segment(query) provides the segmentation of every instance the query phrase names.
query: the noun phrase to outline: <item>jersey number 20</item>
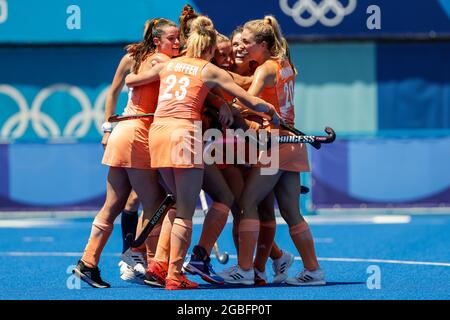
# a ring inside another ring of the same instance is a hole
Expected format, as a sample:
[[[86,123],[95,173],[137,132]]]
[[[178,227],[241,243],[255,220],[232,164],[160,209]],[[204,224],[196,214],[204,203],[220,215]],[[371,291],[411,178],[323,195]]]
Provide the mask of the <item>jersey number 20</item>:
[[[290,108],[294,107],[294,102],[293,104],[294,96],[294,86],[293,81],[290,81],[284,84],[284,91],[286,99],[284,105],[281,106],[281,112],[284,113]]]

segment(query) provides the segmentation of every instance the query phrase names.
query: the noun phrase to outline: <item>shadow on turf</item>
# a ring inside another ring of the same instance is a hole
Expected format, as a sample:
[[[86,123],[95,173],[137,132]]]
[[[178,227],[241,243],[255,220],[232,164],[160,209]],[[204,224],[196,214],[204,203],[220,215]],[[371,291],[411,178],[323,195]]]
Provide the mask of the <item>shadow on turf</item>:
[[[269,283],[269,284],[262,286],[247,285],[235,284],[214,285],[208,284],[201,284],[199,285],[199,289],[236,289],[247,288],[252,289],[259,288],[263,289],[267,288],[271,288],[286,287],[292,288],[297,287],[287,284],[283,283],[281,284],[277,284]],[[351,285],[366,284],[366,282],[327,282],[326,285],[320,286],[308,286],[311,287],[319,287],[332,286]]]
[[[262,286],[249,285],[237,284],[232,284],[216,285],[210,284],[200,283],[198,289],[206,290],[213,289],[239,289],[244,288],[251,289],[280,288],[284,287],[295,288],[296,286],[289,285],[285,283],[278,284],[270,283],[266,285]],[[326,285],[318,286],[304,286],[307,287],[323,287],[331,286],[354,285],[365,285],[367,282],[327,282]],[[117,289],[128,289],[136,285],[139,287],[146,287],[150,289],[166,290],[162,287],[151,286],[135,284],[130,285],[113,286]],[[91,288],[90,286],[86,286],[86,288]]]

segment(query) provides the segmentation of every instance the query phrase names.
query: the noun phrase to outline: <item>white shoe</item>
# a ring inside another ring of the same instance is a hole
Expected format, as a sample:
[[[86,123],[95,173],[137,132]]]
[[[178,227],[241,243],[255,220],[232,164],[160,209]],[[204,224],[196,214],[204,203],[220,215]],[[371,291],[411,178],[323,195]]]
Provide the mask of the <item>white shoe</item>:
[[[144,271],[147,267],[147,262],[143,254],[139,251],[134,251],[130,248],[125,251],[125,252],[121,254],[121,258],[125,263],[134,268],[136,266],[140,264],[144,267]]]
[[[265,271],[264,272],[260,272],[257,268],[254,268],[254,274],[255,272],[254,279],[255,285],[260,286],[267,285],[268,281],[267,279],[267,275]]]
[[[273,281],[271,282],[276,283],[281,283],[285,281],[288,277],[288,270],[294,262],[294,255],[286,251],[282,251],[282,255],[279,259],[274,259],[272,263],[272,267],[274,272]]]
[[[120,269],[120,278],[125,281],[133,283],[142,284],[144,284],[145,274],[145,270],[141,264],[137,265],[139,269],[143,268],[141,269],[143,270],[136,270],[125,262],[124,261],[120,261],[118,265],[119,265]]]
[[[288,284],[298,286],[307,286],[324,285],[326,284],[325,277],[323,270],[319,268],[319,269],[312,271],[307,270],[305,269],[297,274],[295,277],[289,278],[284,281]]]
[[[229,268],[222,271],[224,272],[218,273],[219,276],[223,278],[226,283],[235,284],[254,285],[254,279],[255,275],[254,270],[253,268],[247,271],[242,270],[239,266],[240,265],[236,265]]]

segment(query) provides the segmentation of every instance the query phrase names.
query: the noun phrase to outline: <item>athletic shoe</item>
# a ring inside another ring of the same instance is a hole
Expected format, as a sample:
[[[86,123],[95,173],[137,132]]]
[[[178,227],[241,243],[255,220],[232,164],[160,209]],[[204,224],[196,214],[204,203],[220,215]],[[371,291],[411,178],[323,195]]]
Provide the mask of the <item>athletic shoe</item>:
[[[184,263],[183,270],[193,275],[199,275],[205,281],[214,284],[224,284],[224,279],[216,274],[211,263],[211,260],[206,251],[203,247],[199,246],[195,246],[193,249],[193,253],[189,262]]]
[[[144,284],[145,274],[145,269],[142,270],[143,266],[139,264],[134,268],[129,265],[125,262],[120,260],[119,264],[120,270],[120,278],[125,281],[133,283],[142,284]]]
[[[154,260],[152,260],[147,269],[144,282],[145,283],[149,285],[158,285],[164,287],[165,285],[167,275],[168,271],[168,264]]]
[[[133,268],[139,264],[143,265],[144,271],[147,267],[147,263],[143,253],[142,252],[132,248],[128,248],[121,256],[121,260],[122,260],[127,264]],[[141,268],[143,267],[139,267],[137,268]]]
[[[305,269],[297,274],[295,277],[289,278],[284,281],[288,284],[298,286],[304,286],[325,285],[326,283],[324,273],[320,267],[319,269],[312,271],[307,270]]]
[[[100,271],[98,267],[93,268],[89,267],[87,267],[83,261],[79,260],[77,265],[72,271],[73,274],[91,286],[95,288],[109,288],[110,284],[102,280],[100,275]]]
[[[276,283],[281,283],[285,281],[287,279],[288,275],[288,270],[293,263],[294,262],[294,258],[293,254],[290,253],[285,251],[282,251],[282,255],[279,259],[274,259],[272,263],[272,267],[274,272],[273,281],[271,282]]]
[[[144,284],[154,287],[162,287],[162,289],[165,285],[165,281],[162,283],[158,282],[155,278],[148,273],[146,273],[145,276],[144,280]]]
[[[262,286],[267,285],[267,276],[265,271],[261,272],[256,268],[254,268],[254,279],[255,285],[260,286]]]
[[[226,269],[221,273],[218,274],[223,278],[226,283],[235,284],[254,285],[255,281],[254,280],[255,274],[253,268],[247,271],[242,270],[239,266],[240,265],[236,265]]]
[[[183,273],[178,279],[166,279],[165,284],[165,289],[168,290],[179,290],[192,289],[196,289],[200,286],[198,284],[194,282],[189,280]]]

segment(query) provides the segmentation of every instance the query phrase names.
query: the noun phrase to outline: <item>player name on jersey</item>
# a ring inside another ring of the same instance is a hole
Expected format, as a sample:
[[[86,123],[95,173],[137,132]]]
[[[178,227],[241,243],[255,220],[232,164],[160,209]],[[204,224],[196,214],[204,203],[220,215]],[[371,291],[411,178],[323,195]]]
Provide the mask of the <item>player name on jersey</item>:
[[[185,63],[178,62],[176,63],[170,63],[167,68],[168,71],[172,71],[183,73],[194,76],[197,76],[198,71],[199,67],[197,66]]]
[[[280,70],[280,75],[282,80],[284,80],[294,75],[293,69],[289,66],[285,67]]]

